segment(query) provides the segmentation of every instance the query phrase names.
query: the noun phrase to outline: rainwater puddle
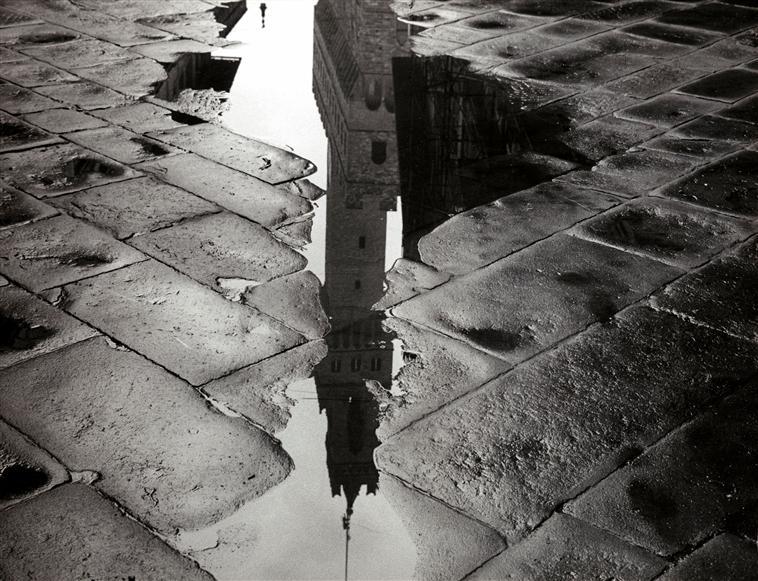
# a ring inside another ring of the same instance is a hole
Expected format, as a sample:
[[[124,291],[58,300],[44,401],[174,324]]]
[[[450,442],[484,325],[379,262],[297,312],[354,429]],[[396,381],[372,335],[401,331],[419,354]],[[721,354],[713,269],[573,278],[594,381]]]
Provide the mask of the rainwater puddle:
[[[388,5],[367,5],[328,0],[267,0],[264,10],[255,1],[227,38],[240,43],[215,51],[208,62],[237,63],[229,88],[211,79],[205,85],[229,92],[226,106],[219,111],[221,123],[232,131],[291,150],[315,163],[320,170],[308,179],[328,193],[314,203],[312,242],[303,249],[309,267],[324,284],[324,306],[332,325],[328,354],[316,367],[311,378],[291,384],[286,393],[294,402],[286,429],[276,435],[296,466],[284,482],[207,530],[181,533],[176,542],[219,579],[413,579],[417,558],[414,540],[395,509],[399,502],[385,495],[373,459],[379,408],[366,385],[367,381],[392,389],[392,379],[403,363],[402,343],[382,329],[382,314],[370,309],[383,296],[385,273],[398,257],[417,258],[415,244],[421,236],[454,214],[537,184],[584,163],[551,136],[566,124],[560,113],[543,116],[523,112],[531,97],[529,87],[487,81],[468,72],[463,63],[451,58],[412,58],[407,41],[414,25],[398,21]]]

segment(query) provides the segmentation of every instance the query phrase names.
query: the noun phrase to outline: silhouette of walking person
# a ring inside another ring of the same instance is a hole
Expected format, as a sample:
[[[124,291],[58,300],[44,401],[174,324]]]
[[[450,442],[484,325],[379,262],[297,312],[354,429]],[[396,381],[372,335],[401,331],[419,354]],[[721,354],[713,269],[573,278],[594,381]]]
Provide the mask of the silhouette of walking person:
[[[261,16],[262,28],[265,28],[265,16],[267,8],[267,5],[263,2],[262,2],[259,7],[260,8]]]

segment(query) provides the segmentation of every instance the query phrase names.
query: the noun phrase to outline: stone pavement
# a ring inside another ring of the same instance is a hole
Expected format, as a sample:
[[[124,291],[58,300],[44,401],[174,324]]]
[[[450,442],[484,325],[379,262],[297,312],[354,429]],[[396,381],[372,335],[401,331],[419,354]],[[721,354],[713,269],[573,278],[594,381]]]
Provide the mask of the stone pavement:
[[[394,9],[418,34],[410,40],[418,54],[459,59],[515,94],[524,115],[561,121],[553,137],[583,166],[536,186],[454,216],[419,240],[422,264],[401,260],[388,275],[389,292],[375,308],[388,309],[387,323],[415,355],[396,378],[402,395],[384,399],[383,444],[376,450],[377,467],[501,533],[508,546],[469,574],[471,579],[753,579],[758,561],[757,399],[755,377],[758,370],[758,150],[758,6],[754,1],[569,0],[414,0],[394,3]]]
[[[162,64],[187,51],[206,51],[223,42],[215,15],[229,9],[224,3],[200,0],[123,2],[119,1],[5,0],[0,3],[0,317],[2,328],[0,407],[0,576],[4,579],[210,579],[194,561],[171,547],[177,532],[213,524],[288,477],[292,461],[271,433],[286,422],[288,402],[281,397],[281,378],[307,377],[325,352],[321,338],[330,328],[319,302],[320,282],[304,268],[307,260],[291,246],[291,225],[309,220],[313,199],[324,193],[306,180],[316,167],[293,154],[148,102],[167,74]]]

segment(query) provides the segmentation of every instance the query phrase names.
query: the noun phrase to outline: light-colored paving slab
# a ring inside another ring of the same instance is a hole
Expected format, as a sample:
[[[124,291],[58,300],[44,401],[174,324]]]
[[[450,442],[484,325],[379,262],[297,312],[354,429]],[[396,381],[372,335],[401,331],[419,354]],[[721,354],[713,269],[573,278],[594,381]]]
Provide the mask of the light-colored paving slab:
[[[71,216],[82,219],[110,232],[116,237],[120,239],[166,227],[188,218],[221,211],[217,206],[180,189],[150,177],[129,180],[92,188],[68,195],[60,196],[51,200],[56,207],[63,209]]]
[[[673,200],[647,198],[634,201],[614,209],[575,228],[572,233],[587,239],[609,245],[627,251],[642,254],[681,268],[691,268],[701,265],[726,248],[745,239],[758,230],[758,224],[746,219],[732,218],[710,212]]]
[[[166,263],[196,280],[218,290],[225,287],[219,284],[219,279],[241,279],[251,286],[300,270],[305,267],[307,260],[303,256],[277,240],[264,228],[236,215],[224,212],[213,216],[207,216],[176,225],[170,228],[133,238],[130,243],[147,254]]]
[[[144,133],[169,129],[182,126],[183,125],[171,118],[171,111],[150,103],[139,102],[137,103],[91,112],[94,116],[138,133]]]
[[[184,39],[153,43],[136,46],[130,49],[134,53],[154,60],[164,64],[170,64],[176,62],[182,54],[193,53],[210,53],[215,47],[192,40]]]
[[[401,258],[396,260],[392,267],[385,275],[385,283],[387,288],[383,296],[376,304],[372,306],[372,310],[385,310],[399,303],[440,285],[450,279],[450,274],[436,270],[426,264]]]
[[[99,40],[89,38],[63,43],[58,43],[50,45],[46,44],[37,46],[25,46],[19,49],[22,53],[66,70],[134,59],[138,57],[136,54],[113,44]]]
[[[309,161],[287,151],[231,132],[218,126],[210,124],[198,124],[164,131],[150,133],[149,136],[169,144],[191,151],[209,159],[260,179],[272,185],[308,176],[316,171],[316,167]]]
[[[46,86],[35,89],[40,93],[58,101],[86,110],[90,110],[121,105],[129,101],[126,96],[101,85],[85,81],[80,82]],[[60,106],[59,102],[56,106]]]
[[[248,288],[242,295],[241,299],[244,304],[252,306],[264,313],[282,322],[311,340],[319,339],[325,336],[331,328],[328,318],[321,304],[320,295],[322,287],[320,282],[316,275],[309,271],[302,271],[296,273],[280,277],[266,283]]]
[[[80,484],[68,484],[12,509],[0,512],[0,573],[9,579],[30,579],[51,580],[63,576],[73,579],[138,579],[148,581],[158,581],[171,578],[176,579],[211,581],[212,577],[203,571],[193,562],[174,551],[140,525],[121,513],[116,506],[90,488]]]
[[[151,59],[143,58],[139,58],[115,63],[107,63],[81,68],[72,69],[72,72],[79,76],[110,88],[121,93],[136,98],[144,97],[153,93],[158,85],[167,78],[167,73],[163,67]]]
[[[733,581],[750,581],[755,578],[756,567],[758,567],[758,554],[755,549],[755,543],[730,534],[724,534],[716,537],[677,563],[660,577],[660,581],[718,581],[726,579]]]
[[[754,291],[758,284],[758,240],[754,237],[750,242],[706,266],[700,270],[689,274],[654,295],[651,302],[654,306],[690,319],[727,333],[758,342],[758,306],[753,299]]]
[[[597,161],[605,157],[625,152],[629,148],[645,141],[662,132],[663,129],[644,124],[611,117],[605,117],[586,124],[567,133],[558,139],[577,154],[591,161]]]
[[[294,248],[301,249],[312,242],[313,214],[298,220],[278,227],[272,232],[277,239]]]
[[[594,322],[608,318],[625,306],[641,298],[681,273],[677,268],[605,246],[563,235],[557,235],[482,269],[470,273],[393,308],[393,314],[468,342],[511,363],[517,363]]]
[[[190,14],[181,13],[138,18],[139,22],[152,28],[172,33],[183,38],[188,38],[203,43],[218,45],[222,46],[228,43],[218,36],[225,27],[217,21],[211,12]]]
[[[76,110],[62,108],[60,109],[50,109],[46,111],[28,114],[23,116],[24,120],[53,133],[65,133],[87,129],[91,129],[106,126],[106,122]]]
[[[136,166],[140,170],[156,174],[161,179],[211,201],[229,210],[267,227],[272,227],[308,213],[312,208],[311,204],[301,197],[289,194],[263,181],[226,167],[193,154],[184,154],[169,157]]]
[[[60,69],[39,61],[28,59],[22,61],[10,62],[4,63],[0,75],[3,78],[23,87],[30,88],[67,82],[77,81],[78,78],[64,70]]]
[[[403,346],[397,356],[402,357],[404,363],[393,380],[394,392],[400,395],[389,397],[384,393],[381,411],[381,423],[377,433],[384,439],[429,414],[507,371],[511,366],[505,362],[475,349],[464,343],[430,331],[424,330],[401,319],[389,318],[382,325],[397,335]]]
[[[415,545],[416,563],[412,579],[428,581],[441,581],[449,579],[459,579],[502,550],[505,545],[501,537],[493,530],[416,491],[411,490],[390,476],[380,474],[379,488],[410,532]]]
[[[272,434],[279,432],[285,428],[291,416],[290,408],[296,404],[285,392],[288,386],[295,381],[310,377],[316,365],[326,356],[328,349],[324,341],[319,340],[307,343],[253,365],[241,369],[227,376],[203,385],[202,392],[232,410],[243,415]]]
[[[137,2],[124,2],[120,0],[80,0],[80,4],[89,8],[100,10],[110,15],[129,20],[135,20],[142,17],[162,15],[187,14],[198,12],[206,12],[215,4],[201,0],[141,0]]]
[[[33,45],[53,43],[58,44],[71,41],[80,37],[80,34],[75,31],[43,22],[37,19],[34,19],[28,23],[21,25],[4,27],[0,27],[0,45],[14,46],[19,47],[29,45]]]
[[[199,385],[303,343],[303,337],[253,309],[227,300],[220,295],[162,264],[150,260],[140,264],[65,287],[65,309],[195,385]]]
[[[710,100],[667,93],[615,113],[616,117],[640,122],[659,127],[673,127],[705,114],[721,109],[721,105]]]
[[[0,154],[0,169],[6,182],[37,197],[50,197],[108,183],[136,177],[139,173],[110,159],[72,144],[64,144],[36,149],[31,153],[24,152]]]
[[[3,347],[0,351],[0,368],[8,367],[17,363],[89,338],[100,333],[22,289],[9,285],[0,288],[0,318],[3,324],[2,343]]]
[[[8,114],[0,112],[0,152],[15,151],[53,144],[62,141],[59,137],[52,135]]]
[[[419,252],[424,262],[442,271],[454,274],[463,274],[492,262],[619,203],[619,199],[609,195],[575,186],[556,183],[546,183],[459,214],[445,222],[419,241]]]
[[[665,567],[666,562],[650,553],[624,542],[613,536],[580,521],[564,515],[556,514],[548,520],[528,539],[500,554],[469,576],[466,580],[539,581],[553,579],[577,579],[592,580],[611,579],[644,581],[653,579]]]
[[[12,84],[0,84],[0,109],[13,114],[25,113],[39,111],[59,107],[60,104],[39,94]]]
[[[400,432],[377,449],[375,456],[379,467],[501,531],[510,540],[521,538],[558,506],[613,470],[640,447],[648,446],[687,420],[706,403],[722,397],[758,369],[758,347],[645,307],[634,307],[606,325],[598,325]]]
[[[24,224],[53,216],[57,214],[57,210],[38,200],[22,192],[0,182],[0,230]]]
[[[758,500],[758,476],[754,469],[754,443],[758,434],[758,399],[754,393],[743,393],[726,401],[715,411],[693,421],[649,449],[630,463],[566,506],[568,512],[637,545],[666,556],[686,551],[725,529],[744,535],[753,536],[758,519],[752,508]]]
[[[166,533],[182,528],[194,529],[214,523],[283,480],[291,469],[291,462],[279,445],[267,435],[240,419],[228,417],[210,408],[205,399],[188,385],[147,360],[129,351],[109,346],[103,338],[97,338],[10,368],[0,380],[1,415],[53,454],[72,470],[93,470],[102,475],[96,486],[123,505],[142,521]]]
[[[0,261],[0,272],[32,291],[40,291],[123,267],[146,258],[142,253],[115,240],[101,231],[78,220],[62,215],[0,232],[0,245],[4,250],[4,260]]]
[[[134,164],[145,161],[159,158],[179,151],[174,148],[119,127],[107,127],[66,134],[66,139],[126,164]]]
[[[44,451],[11,426],[0,420],[0,510],[44,492],[68,480],[69,476],[65,468]]]

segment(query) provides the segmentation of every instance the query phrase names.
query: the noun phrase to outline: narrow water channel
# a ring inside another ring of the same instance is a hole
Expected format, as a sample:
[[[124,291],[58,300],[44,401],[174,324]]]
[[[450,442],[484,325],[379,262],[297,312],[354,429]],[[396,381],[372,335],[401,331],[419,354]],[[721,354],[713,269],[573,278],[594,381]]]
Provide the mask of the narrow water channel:
[[[238,43],[215,52],[213,56],[234,79],[229,88],[216,78],[204,84],[229,91],[230,95],[220,122],[233,131],[289,149],[313,161],[320,170],[309,179],[328,193],[315,202],[311,243],[301,249],[324,286],[323,301],[332,326],[326,358],[318,364],[311,378],[291,384],[286,393],[295,402],[288,425],[277,436],[294,461],[295,469],[283,483],[211,528],[181,535],[174,541],[219,579],[412,579],[417,558],[414,538],[384,492],[372,457],[378,441],[378,406],[365,385],[371,379],[389,389],[403,359],[399,342],[382,329],[382,314],[370,309],[383,295],[385,273],[398,257],[417,259],[416,241],[425,233],[454,214],[542,182],[584,162],[551,138],[566,122],[560,110],[541,115],[522,112],[531,97],[518,83],[504,84],[472,75],[463,62],[448,58],[422,58],[410,54],[409,38],[422,29],[397,19],[386,1],[302,0],[266,0],[264,9],[253,1],[227,38]]]

